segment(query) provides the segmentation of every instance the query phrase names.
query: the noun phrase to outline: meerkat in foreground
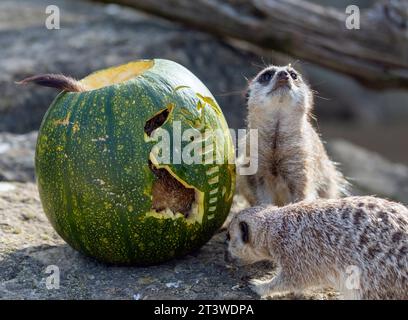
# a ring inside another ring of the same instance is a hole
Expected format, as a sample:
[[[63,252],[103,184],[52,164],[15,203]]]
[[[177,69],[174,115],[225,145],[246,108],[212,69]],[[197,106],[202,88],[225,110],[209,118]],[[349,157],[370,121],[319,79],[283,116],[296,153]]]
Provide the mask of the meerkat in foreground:
[[[278,274],[269,281],[252,280],[253,289],[261,296],[266,296],[276,292],[299,291],[314,287],[331,287],[338,290],[347,299],[408,299],[408,209],[400,204],[377,198],[367,196],[365,197],[351,197],[340,199],[323,199],[313,202],[305,201],[280,208],[272,206],[266,207],[254,207],[242,211],[233,218],[227,233],[228,251],[230,258],[240,260],[242,265],[264,260],[274,261],[278,267]]]
[[[289,66],[270,66],[259,73],[249,84],[247,95],[248,101],[248,110],[247,123],[248,129],[258,129],[258,153],[250,156],[250,162],[256,158],[258,165],[258,171],[252,175],[240,175],[237,179],[237,190],[248,200],[251,205],[264,204],[272,204],[281,206],[307,199],[311,200],[319,198],[337,198],[346,193],[347,182],[328,156],[321,140],[311,123],[311,113],[313,105],[313,94],[311,89],[303,80],[301,75]],[[242,163],[247,161],[249,157],[237,161],[238,165],[243,167]],[[248,140],[246,150],[250,149]]]

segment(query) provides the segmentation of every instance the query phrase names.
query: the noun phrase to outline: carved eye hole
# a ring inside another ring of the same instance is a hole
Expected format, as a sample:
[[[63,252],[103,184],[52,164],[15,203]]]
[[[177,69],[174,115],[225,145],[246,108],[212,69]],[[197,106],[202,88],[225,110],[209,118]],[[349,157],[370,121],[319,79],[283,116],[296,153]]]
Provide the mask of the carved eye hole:
[[[241,232],[242,240],[244,243],[248,243],[249,241],[249,230],[248,225],[247,223],[242,221],[239,225],[240,227]]]
[[[261,74],[258,79],[258,82],[264,84],[269,82],[272,78],[275,73],[275,71],[273,70],[268,70]]]
[[[293,80],[296,80],[298,78],[297,74],[293,71],[290,71],[290,74]]]

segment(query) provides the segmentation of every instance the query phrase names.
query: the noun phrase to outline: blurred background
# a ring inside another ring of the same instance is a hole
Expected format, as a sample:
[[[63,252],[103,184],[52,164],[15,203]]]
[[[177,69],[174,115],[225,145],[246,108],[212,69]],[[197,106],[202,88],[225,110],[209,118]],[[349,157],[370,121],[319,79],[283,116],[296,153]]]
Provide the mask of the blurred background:
[[[173,60],[187,67],[209,87],[224,111],[230,127],[243,129],[246,112],[244,95],[247,81],[266,65],[291,63],[302,72],[317,92],[315,102],[316,127],[327,142],[332,157],[341,163],[342,168],[355,184],[357,193],[370,192],[407,201],[408,132],[407,49],[406,1],[386,1],[360,0],[352,2],[361,8],[362,20],[361,30],[349,30],[338,36],[339,20],[344,30],[345,8],[350,4],[347,0],[269,1],[276,10],[288,13],[280,16],[279,23],[265,21],[267,14],[253,4],[267,1],[203,1],[118,0],[114,1],[58,0],[51,2],[60,9],[60,30],[49,30],[45,27],[47,0],[1,0],[0,5],[0,180],[21,181],[34,181],[32,158],[36,134],[45,111],[58,92],[52,89],[30,86],[25,87],[17,86],[14,82],[30,75],[42,73],[61,73],[79,78],[99,69],[137,59],[159,57]],[[397,72],[404,75],[403,81],[382,77],[381,71],[373,70],[369,61],[393,51]],[[332,32],[335,45],[349,53],[349,56],[328,57],[324,43],[330,48],[326,33]],[[290,26],[299,24],[300,34],[294,35],[289,32],[290,48],[286,48],[278,33],[287,33],[286,23]],[[247,20],[256,27],[235,29],[232,22]],[[210,10],[234,17],[217,24],[217,15]],[[266,35],[260,42],[256,35],[265,31],[270,28],[271,39]],[[367,54],[354,49],[360,45],[369,47],[371,51]],[[388,46],[378,47],[388,43],[390,33],[397,35]],[[380,20],[389,18],[389,25]],[[313,51],[314,40],[318,49]],[[250,32],[254,34],[253,44]]]

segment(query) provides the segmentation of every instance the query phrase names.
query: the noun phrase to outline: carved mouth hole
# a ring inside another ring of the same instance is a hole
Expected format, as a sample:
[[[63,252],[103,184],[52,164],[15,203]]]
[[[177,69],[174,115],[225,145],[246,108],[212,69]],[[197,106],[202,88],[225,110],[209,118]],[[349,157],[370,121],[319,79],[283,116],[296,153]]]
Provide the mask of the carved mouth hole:
[[[144,129],[145,133],[149,136],[151,136],[152,132],[163,125],[166,121],[167,120],[171,110],[168,109],[170,108],[167,108],[161,111],[152,118],[147,121],[144,127]]]
[[[165,168],[156,168],[153,163],[149,160],[149,167],[156,179],[153,184],[152,193],[152,209],[158,212],[164,212],[174,214],[181,213],[187,218],[197,206],[193,206],[196,200],[196,196],[195,189],[186,187],[169,173]]]

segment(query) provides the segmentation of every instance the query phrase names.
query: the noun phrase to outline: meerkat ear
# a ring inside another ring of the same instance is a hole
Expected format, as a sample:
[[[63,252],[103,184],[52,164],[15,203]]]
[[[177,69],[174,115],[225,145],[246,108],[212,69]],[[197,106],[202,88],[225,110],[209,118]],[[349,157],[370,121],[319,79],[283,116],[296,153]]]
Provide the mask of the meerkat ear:
[[[242,240],[244,243],[248,243],[249,241],[249,230],[247,222],[241,221],[239,225],[240,227],[241,232]]]

